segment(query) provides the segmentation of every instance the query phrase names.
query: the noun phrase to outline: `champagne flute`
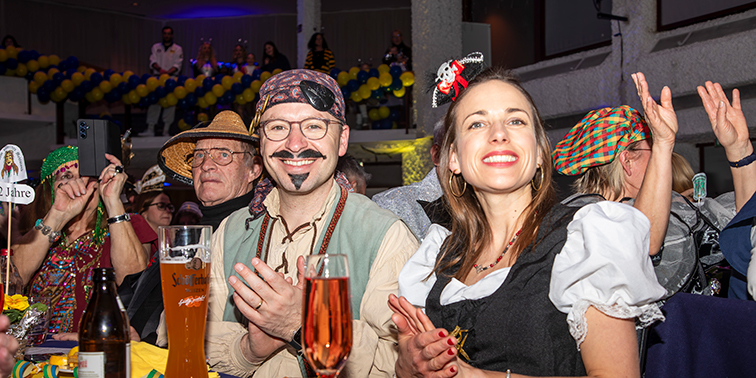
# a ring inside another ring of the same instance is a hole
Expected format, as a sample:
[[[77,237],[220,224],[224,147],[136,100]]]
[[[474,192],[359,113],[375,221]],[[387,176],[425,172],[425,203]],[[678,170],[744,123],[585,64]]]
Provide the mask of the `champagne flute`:
[[[305,268],[305,283],[303,311],[303,323],[302,343],[306,359],[319,377],[336,377],[345,364],[352,347],[352,317],[347,256],[334,254],[308,256],[306,261]]]

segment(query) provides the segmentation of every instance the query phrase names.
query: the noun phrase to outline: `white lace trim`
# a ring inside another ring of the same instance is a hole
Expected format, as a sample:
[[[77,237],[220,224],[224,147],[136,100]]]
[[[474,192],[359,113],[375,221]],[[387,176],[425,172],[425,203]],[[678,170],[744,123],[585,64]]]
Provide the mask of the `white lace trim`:
[[[653,303],[640,306],[630,306],[626,304],[621,300],[612,305],[599,304],[586,300],[578,300],[573,306],[567,317],[567,321],[571,335],[576,340],[577,348],[580,351],[580,346],[585,339],[587,332],[587,322],[585,318],[585,313],[591,305],[592,306],[606,315],[617,318],[624,319],[637,318],[638,322],[635,329],[641,329],[646,327],[658,320],[663,322],[665,318],[657,304]]]

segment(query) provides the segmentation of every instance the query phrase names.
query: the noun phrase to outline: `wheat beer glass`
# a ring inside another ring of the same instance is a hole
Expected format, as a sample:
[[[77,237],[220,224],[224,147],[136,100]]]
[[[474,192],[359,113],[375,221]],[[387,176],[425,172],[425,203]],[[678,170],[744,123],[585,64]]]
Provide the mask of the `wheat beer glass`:
[[[208,302],[210,266],[210,238],[213,229],[209,226],[168,226],[158,228],[158,235],[161,277],[169,346],[168,358],[165,374],[165,378],[208,378],[208,373],[205,359],[204,340]]]
[[[307,256],[305,271],[305,285],[303,309],[303,322],[302,343],[306,359],[313,368],[319,377],[336,377],[345,364],[352,347],[352,317],[347,258],[345,255],[331,254]]]

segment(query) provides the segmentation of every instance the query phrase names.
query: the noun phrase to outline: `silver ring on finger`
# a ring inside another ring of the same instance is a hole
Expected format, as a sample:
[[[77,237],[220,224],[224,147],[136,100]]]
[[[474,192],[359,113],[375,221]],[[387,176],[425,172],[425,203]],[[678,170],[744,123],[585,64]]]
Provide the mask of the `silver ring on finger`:
[[[124,171],[124,167],[121,165],[117,165],[119,166],[115,166],[114,169],[115,173],[123,173]]]
[[[114,179],[117,175],[117,172],[113,172],[112,176]]]
[[[261,299],[258,305],[253,308],[257,311],[258,309],[259,311],[259,309],[262,305],[264,302],[265,301]]]

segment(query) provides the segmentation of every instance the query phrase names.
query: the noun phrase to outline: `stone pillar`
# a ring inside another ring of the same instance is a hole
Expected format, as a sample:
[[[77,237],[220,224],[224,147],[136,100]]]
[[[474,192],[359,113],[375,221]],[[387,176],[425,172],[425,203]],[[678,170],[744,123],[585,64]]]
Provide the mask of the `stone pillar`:
[[[433,134],[433,126],[445,113],[447,105],[435,109],[431,108],[431,93],[426,92],[428,73],[435,74],[440,64],[449,59],[462,57],[462,2],[457,0],[412,0],[412,50],[413,68],[417,83],[413,87],[413,109],[412,120],[417,126],[417,136],[420,137]]]
[[[619,84],[617,94],[618,98],[613,98],[607,102],[615,104],[626,104],[642,111],[642,106],[637,95],[637,91],[630,75],[638,71],[638,63],[651,49],[655,41],[656,19],[656,3],[649,1],[623,0],[613,0],[611,12],[616,15],[628,17],[628,22],[622,22],[612,21],[612,31],[613,35],[611,59],[616,63],[616,73]],[[648,72],[644,72],[649,80],[649,91],[654,98],[658,98],[663,83],[654,82],[653,72],[649,78]]]
[[[321,0],[297,0],[297,52],[296,67],[300,68],[304,67],[306,57],[309,50],[307,45],[312,34],[321,30]]]

